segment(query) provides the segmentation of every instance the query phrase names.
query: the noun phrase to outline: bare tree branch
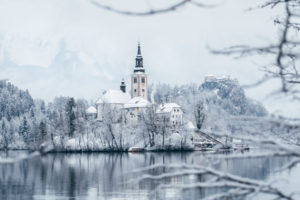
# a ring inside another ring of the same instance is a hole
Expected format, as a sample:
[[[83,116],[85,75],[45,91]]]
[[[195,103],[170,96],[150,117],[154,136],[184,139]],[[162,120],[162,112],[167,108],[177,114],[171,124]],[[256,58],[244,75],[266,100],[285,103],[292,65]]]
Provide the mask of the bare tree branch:
[[[168,12],[177,10],[179,8],[184,6],[192,1],[193,0],[183,0],[176,3],[165,8],[159,9],[154,9],[156,10],[150,9],[149,11],[139,12],[134,12],[123,10],[119,10],[113,7],[100,3],[100,1],[93,0],[89,1],[94,5],[100,8],[113,12],[120,14],[126,15],[137,16],[147,16],[157,14],[166,13]]]
[[[182,0],[178,2],[168,6],[164,8],[157,9],[153,9],[153,8],[149,6],[149,9],[149,10],[138,12],[131,11],[125,10],[120,10],[111,6],[105,4],[100,2],[99,0],[90,0],[91,3],[97,7],[98,7],[105,10],[120,14],[124,15],[135,16],[147,16],[159,14],[162,14],[175,11],[182,7],[187,5],[188,4],[198,7],[208,8],[212,8],[216,6],[217,5],[210,5],[201,3],[195,0]],[[148,5],[149,5],[149,1],[148,3],[147,1]]]

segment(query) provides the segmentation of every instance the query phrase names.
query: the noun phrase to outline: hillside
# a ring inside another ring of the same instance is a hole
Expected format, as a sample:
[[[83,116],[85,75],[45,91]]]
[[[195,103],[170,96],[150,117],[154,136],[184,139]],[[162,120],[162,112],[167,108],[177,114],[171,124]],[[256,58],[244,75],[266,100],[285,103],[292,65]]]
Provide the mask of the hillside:
[[[34,106],[34,102],[32,98],[27,90],[25,91],[21,90],[17,87],[10,83],[5,80],[0,80],[0,120],[4,117],[8,120],[9,120],[14,117],[18,117],[25,113],[29,112],[30,109]]]
[[[267,111],[262,104],[245,96],[245,93],[243,89],[239,84],[237,80],[235,80],[228,78],[215,78],[211,80],[207,80],[199,87],[200,93],[204,93],[207,104],[211,105],[215,105],[219,106],[227,112],[232,115],[240,115],[261,116],[266,116],[268,112]]]

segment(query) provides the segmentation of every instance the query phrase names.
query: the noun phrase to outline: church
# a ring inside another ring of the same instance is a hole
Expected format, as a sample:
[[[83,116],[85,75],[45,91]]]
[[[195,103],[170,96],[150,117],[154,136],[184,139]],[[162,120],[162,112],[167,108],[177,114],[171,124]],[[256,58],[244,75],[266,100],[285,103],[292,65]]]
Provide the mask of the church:
[[[119,90],[109,90],[104,92],[101,97],[97,100],[96,105],[96,109],[89,108],[87,111],[91,112],[92,110],[95,115],[98,121],[103,121],[107,114],[114,115],[114,118],[116,118],[116,122],[122,121],[126,123],[137,123],[141,117],[141,114],[146,112],[150,107],[156,107],[154,103],[150,103],[148,100],[148,76],[145,69],[143,62],[143,58],[141,52],[141,47],[139,42],[138,44],[137,54],[135,60],[135,66],[131,75],[130,90],[130,95],[127,91],[126,85],[124,79],[121,82]],[[180,106],[175,103],[170,103],[166,104],[159,105],[156,113],[159,116],[167,116],[168,120],[172,126],[180,125],[182,122],[182,115],[183,113]]]
[[[97,120],[102,121],[104,116],[104,112],[105,106],[109,105],[110,109],[117,110],[123,110],[124,115],[125,119],[132,121],[137,121],[140,112],[152,106],[148,99],[148,77],[145,70],[143,63],[143,58],[141,54],[141,47],[139,43],[138,46],[137,55],[135,59],[135,66],[132,73],[131,78],[131,86],[130,95],[127,91],[126,85],[124,80],[121,82],[119,90],[109,90],[104,93],[101,98],[100,97],[96,103],[97,111]]]

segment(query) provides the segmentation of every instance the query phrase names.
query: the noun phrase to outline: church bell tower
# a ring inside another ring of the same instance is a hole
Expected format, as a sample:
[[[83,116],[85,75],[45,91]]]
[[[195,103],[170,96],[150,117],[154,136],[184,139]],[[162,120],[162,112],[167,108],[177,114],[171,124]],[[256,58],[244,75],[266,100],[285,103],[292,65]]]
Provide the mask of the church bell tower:
[[[143,64],[143,58],[141,54],[141,50],[140,43],[138,43],[138,49],[136,58],[135,67],[132,75],[131,76],[131,96],[132,98],[140,96],[141,97],[147,100],[148,100],[148,82],[147,75],[145,72],[145,70]]]

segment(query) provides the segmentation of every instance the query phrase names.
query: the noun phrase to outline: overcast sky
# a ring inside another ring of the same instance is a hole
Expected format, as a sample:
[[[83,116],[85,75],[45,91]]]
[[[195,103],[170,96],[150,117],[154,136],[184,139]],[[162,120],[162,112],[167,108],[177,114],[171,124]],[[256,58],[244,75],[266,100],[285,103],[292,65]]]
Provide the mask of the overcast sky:
[[[0,79],[6,78],[21,88],[28,89],[34,97],[50,101],[56,96],[70,96],[81,97],[91,100],[96,100],[102,90],[111,88],[118,89],[120,81],[123,76],[128,84],[134,65],[137,48],[137,41],[141,42],[144,65],[148,74],[150,83],[168,83],[174,85],[194,82],[201,83],[205,75],[212,74],[218,76],[225,76],[229,75],[238,79],[241,85],[256,82],[262,75],[259,66],[270,62],[269,58],[252,57],[238,60],[231,57],[211,55],[206,47],[219,48],[237,44],[263,45],[276,40],[277,36],[277,30],[273,23],[273,17],[279,15],[282,10],[258,9],[250,12],[246,10],[259,4],[259,0],[239,0],[215,1],[219,5],[215,8],[200,8],[189,5],[182,8],[175,12],[147,17],[136,17],[120,15],[103,10],[92,4],[87,0],[0,0]],[[297,117],[300,106],[297,102],[288,103],[284,97],[269,95],[279,85],[275,80],[267,84],[246,91],[248,96],[257,100],[262,101],[269,111]],[[164,7],[167,3],[176,1],[165,1],[137,0],[118,1],[114,0],[113,5],[120,9],[131,10],[138,10],[153,7]]]

